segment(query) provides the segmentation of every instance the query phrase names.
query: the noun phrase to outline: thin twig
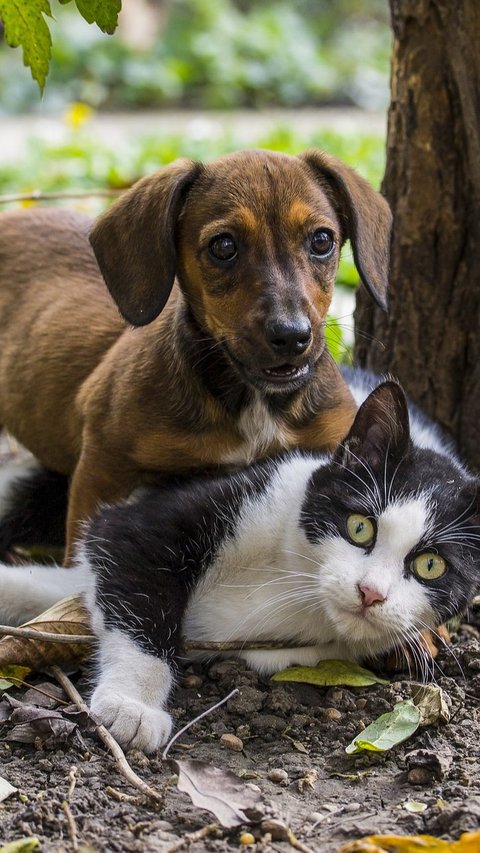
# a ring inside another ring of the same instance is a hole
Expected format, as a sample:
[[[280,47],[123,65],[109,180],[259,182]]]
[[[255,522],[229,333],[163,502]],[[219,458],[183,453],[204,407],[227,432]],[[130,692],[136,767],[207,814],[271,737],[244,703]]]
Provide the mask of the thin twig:
[[[165,853],[175,853],[197,842],[202,840],[212,834],[220,828],[218,823],[216,822],[207,825],[200,829],[194,832],[185,834],[183,838],[173,844],[166,849]]]
[[[65,800],[62,804],[62,808],[65,814],[67,822],[68,833],[72,844],[72,848],[74,853],[78,853],[79,848],[76,824],[75,820],[70,808],[69,803]]]
[[[187,641],[183,643],[182,647],[184,652],[199,651],[239,651],[289,649],[308,648],[309,646],[292,642],[286,644],[281,641],[266,640],[252,641],[244,641],[240,640],[232,641]],[[24,627],[16,627],[0,625],[0,635],[15,636],[27,639],[36,639],[67,644],[93,644],[97,638],[91,634],[56,634]]]
[[[241,640],[220,642],[208,641],[189,641],[187,640],[183,642],[183,648],[186,652],[195,651],[236,651],[259,650],[291,649],[308,648],[305,644],[298,644],[294,642],[290,642],[286,643],[281,641],[266,640],[246,641]]]
[[[234,696],[239,693],[239,689],[235,688],[230,693],[215,704],[190,721],[181,729],[175,734],[167,744],[163,753],[162,754],[162,759],[166,760],[169,750],[176,740],[187,730],[194,724],[221,706]]]
[[[70,782],[69,787],[66,798],[67,802],[70,802],[76,785],[77,777],[77,767],[73,764],[70,769],[68,778]]]
[[[27,201],[35,201],[84,198],[93,197],[115,197],[124,192],[126,188],[118,189],[110,189],[98,189],[70,191],[63,192],[59,191],[55,192],[44,192],[39,190],[35,190],[29,193],[12,194],[0,195],[0,204]]]
[[[158,791],[152,788],[139,777],[131,767],[128,762],[123,751],[118,743],[104,726],[97,724],[95,730],[97,735],[112,754],[119,772],[126,778],[129,783],[147,797],[162,805],[164,804],[164,796]],[[55,678],[75,705],[91,717],[88,707],[73,684],[63,671],[56,665],[50,666],[50,671]]]
[[[105,792],[114,799],[120,802],[124,802],[136,805],[140,805],[145,802],[145,798],[137,795],[131,795],[116,789],[111,786],[107,786]]]
[[[28,639],[44,640],[50,642],[68,644],[91,644],[95,642],[95,636],[90,634],[58,634],[50,632],[38,630],[31,628],[24,628],[0,625],[0,636],[13,636]]]

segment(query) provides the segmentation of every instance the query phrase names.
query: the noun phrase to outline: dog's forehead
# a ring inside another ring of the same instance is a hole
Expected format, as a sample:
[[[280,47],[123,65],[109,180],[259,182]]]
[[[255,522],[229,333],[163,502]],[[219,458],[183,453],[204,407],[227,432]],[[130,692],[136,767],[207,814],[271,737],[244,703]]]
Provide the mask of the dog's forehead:
[[[280,153],[260,150],[250,150],[227,155],[204,165],[201,176],[191,190],[189,201],[199,209],[208,208],[218,216],[229,215],[241,209],[243,216],[248,209],[257,217],[263,217],[272,211],[287,213],[299,219],[306,218],[313,213],[335,219],[335,212],[321,181],[302,159]]]

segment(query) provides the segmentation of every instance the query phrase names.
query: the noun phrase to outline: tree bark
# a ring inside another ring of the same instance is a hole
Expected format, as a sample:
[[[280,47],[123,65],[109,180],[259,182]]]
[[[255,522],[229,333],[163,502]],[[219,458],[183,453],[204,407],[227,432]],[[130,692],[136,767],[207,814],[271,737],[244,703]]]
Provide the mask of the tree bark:
[[[407,393],[454,437],[469,463],[480,470],[480,29],[479,0],[390,0],[394,36],[386,170],[382,188],[394,212],[389,314],[385,316],[359,289],[355,314],[357,363],[378,372],[390,372],[402,382]]]

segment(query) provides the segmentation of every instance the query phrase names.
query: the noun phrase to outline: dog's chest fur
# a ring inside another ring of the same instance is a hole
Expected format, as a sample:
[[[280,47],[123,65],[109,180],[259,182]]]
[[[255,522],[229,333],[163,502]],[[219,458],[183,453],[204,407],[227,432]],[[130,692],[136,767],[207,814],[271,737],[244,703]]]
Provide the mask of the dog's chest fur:
[[[264,400],[257,394],[252,402],[245,407],[239,416],[237,424],[237,431],[240,437],[240,442],[233,450],[229,450],[221,460],[223,464],[241,464],[250,463],[254,460],[274,451],[285,449],[292,445],[293,435],[281,418],[274,415],[270,412]]]

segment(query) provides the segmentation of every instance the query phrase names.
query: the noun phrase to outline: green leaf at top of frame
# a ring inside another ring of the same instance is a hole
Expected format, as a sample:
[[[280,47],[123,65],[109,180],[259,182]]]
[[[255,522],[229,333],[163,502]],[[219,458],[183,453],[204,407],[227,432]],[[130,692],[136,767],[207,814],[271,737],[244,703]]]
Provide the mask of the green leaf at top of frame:
[[[32,76],[38,83],[41,90],[43,91],[48,72],[52,45],[50,33],[44,16],[52,17],[49,0],[0,0],[0,18],[3,22],[6,42],[12,47],[22,47],[24,65],[30,68]]]
[[[116,29],[118,22],[118,15],[121,9],[121,0],[75,0],[76,7],[84,19],[90,24],[94,23],[105,33],[112,34]],[[72,0],[60,0],[61,5],[65,5]]]
[[[377,683],[382,684],[388,684],[386,680],[378,677],[372,672],[354,663],[340,660],[321,660],[315,667],[301,666],[291,667],[272,676],[273,681],[286,681],[311,684],[319,686],[346,686],[359,687],[370,686]]]

